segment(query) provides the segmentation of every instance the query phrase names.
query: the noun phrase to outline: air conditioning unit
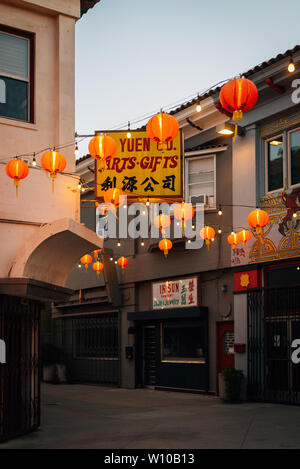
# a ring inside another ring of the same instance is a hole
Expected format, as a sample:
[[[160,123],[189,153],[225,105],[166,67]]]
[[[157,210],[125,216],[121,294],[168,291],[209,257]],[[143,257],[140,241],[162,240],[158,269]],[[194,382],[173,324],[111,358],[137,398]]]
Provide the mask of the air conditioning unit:
[[[205,194],[201,194],[203,195],[195,196],[190,196],[190,201],[193,206],[196,206],[196,204],[203,204],[207,206],[209,202],[209,199],[207,195]]]

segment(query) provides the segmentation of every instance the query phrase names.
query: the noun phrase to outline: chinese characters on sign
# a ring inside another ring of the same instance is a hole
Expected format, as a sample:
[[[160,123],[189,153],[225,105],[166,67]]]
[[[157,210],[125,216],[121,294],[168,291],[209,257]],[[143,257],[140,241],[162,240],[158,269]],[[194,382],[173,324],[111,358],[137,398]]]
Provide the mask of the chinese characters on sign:
[[[180,307],[189,307],[198,305],[197,283],[197,279],[196,277],[190,278],[173,281],[168,281],[160,283],[152,283],[153,301],[153,309],[158,309]]]
[[[144,131],[131,131],[131,138],[126,137],[127,132],[107,132],[106,134],[114,138],[118,146],[117,154],[114,158],[106,162],[106,169],[102,170],[96,163],[96,177],[95,194],[96,198],[103,197],[104,193],[109,189],[116,188],[121,189],[129,197],[138,198],[161,197],[182,198],[181,155],[181,137],[180,133],[173,141],[168,143],[168,148],[165,150],[158,150],[156,142],[152,141]]]

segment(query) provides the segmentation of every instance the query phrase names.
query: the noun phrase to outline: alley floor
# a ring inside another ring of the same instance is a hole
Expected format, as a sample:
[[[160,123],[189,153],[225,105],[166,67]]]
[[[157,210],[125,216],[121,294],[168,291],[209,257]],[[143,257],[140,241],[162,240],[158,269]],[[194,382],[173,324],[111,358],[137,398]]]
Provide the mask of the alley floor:
[[[248,448],[300,448],[300,407],[265,403],[223,404],[218,397],[140,389],[132,390],[84,385],[42,385],[42,421],[40,430],[0,445],[0,449],[11,448],[17,449],[60,448],[143,449],[155,449]]]

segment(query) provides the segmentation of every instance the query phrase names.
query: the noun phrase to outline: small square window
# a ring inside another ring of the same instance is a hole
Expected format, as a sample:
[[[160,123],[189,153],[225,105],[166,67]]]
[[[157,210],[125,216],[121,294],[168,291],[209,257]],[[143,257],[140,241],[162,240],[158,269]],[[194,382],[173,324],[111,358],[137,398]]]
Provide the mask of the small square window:
[[[216,182],[215,159],[215,155],[211,156],[198,158],[197,157],[186,159],[186,200],[190,201],[194,205],[197,203],[203,203],[206,207],[215,208],[216,204],[216,196],[215,192]]]

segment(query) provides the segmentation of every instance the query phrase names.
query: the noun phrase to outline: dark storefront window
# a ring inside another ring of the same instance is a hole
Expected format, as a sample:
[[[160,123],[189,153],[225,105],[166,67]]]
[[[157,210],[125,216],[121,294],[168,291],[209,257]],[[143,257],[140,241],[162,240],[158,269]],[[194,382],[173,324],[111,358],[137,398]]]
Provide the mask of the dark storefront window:
[[[118,317],[117,313],[110,313],[108,314],[104,314],[75,319],[73,320],[74,348],[74,358],[99,358],[114,359],[118,358]]]
[[[291,265],[285,266],[284,265],[278,266],[270,266],[266,271],[267,276],[266,277],[268,287],[281,287],[286,286],[288,287],[293,286],[300,285],[300,261],[299,263],[295,263]]]
[[[162,335],[163,339],[162,344],[162,361],[187,362],[196,362],[205,363],[206,357],[205,326],[190,322],[186,322],[182,323],[178,322],[169,322],[162,325]]]

